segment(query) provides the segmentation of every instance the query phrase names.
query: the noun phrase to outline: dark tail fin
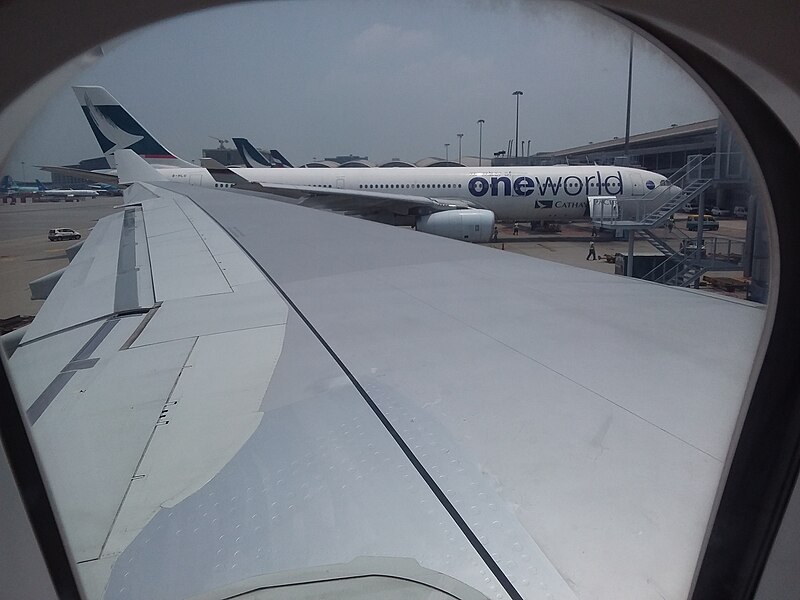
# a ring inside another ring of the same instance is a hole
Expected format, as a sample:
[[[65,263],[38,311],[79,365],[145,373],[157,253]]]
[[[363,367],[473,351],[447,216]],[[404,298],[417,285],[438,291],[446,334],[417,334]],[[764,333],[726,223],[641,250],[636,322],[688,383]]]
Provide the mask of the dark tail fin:
[[[271,156],[283,167],[293,168],[293,166],[278,150],[272,149],[270,152]]]
[[[266,156],[252,145],[246,138],[240,138],[234,137],[232,139],[242,158],[247,167],[271,167],[276,166],[271,156]]]

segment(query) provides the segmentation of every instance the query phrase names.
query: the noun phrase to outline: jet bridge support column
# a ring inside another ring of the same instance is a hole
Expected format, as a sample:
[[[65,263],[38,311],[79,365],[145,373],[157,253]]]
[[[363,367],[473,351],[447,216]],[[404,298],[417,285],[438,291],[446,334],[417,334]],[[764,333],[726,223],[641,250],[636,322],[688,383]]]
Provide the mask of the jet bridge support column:
[[[628,230],[628,255],[626,272],[626,276],[631,277],[633,276],[634,246],[635,234],[635,230]]]
[[[703,258],[703,254],[702,250],[703,246],[704,229],[705,199],[706,194],[704,190],[699,196],[698,205],[697,233],[696,237],[695,260],[699,262]],[[699,289],[699,279],[693,285],[694,289]]]

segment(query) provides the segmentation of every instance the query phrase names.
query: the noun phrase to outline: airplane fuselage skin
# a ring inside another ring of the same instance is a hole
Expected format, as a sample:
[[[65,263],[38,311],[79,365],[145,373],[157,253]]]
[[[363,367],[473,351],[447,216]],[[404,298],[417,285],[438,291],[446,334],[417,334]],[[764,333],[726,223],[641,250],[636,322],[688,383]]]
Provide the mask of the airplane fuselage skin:
[[[564,166],[541,167],[487,167],[363,168],[326,169],[306,168],[284,169],[262,168],[232,168],[233,172],[252,182],[339,189],[368,193],[411,195],[465,201],[476,207],[492,210],[498,220],[540,221],[565,221],[579,218],[586,215],[588,196],[609,196],[646,199],[662,191],[665,178],[660,174],[628,167],[606,166]],[[223,187],[204,169],[159,169],[168,179],[208,187]]]

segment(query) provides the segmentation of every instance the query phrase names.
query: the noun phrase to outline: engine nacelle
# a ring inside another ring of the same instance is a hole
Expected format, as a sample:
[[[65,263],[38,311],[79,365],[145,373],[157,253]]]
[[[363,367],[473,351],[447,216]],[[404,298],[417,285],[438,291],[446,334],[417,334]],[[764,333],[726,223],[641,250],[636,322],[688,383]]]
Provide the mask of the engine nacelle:
[[[493,231],[495,220],[493,211],[481,209],[461,209],[444,211],[418,217],[416,223],[416,229],[423,232],[459,240],[465,240],[473,242],[489,242]]]

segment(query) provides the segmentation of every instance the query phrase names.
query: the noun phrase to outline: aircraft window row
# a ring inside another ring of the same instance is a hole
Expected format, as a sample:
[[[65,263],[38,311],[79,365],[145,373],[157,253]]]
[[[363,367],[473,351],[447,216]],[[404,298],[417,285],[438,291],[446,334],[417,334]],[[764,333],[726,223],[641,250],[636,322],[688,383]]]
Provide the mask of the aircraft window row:
[[[332,188],[333,186],[329,184],[312,184],[311,187],[317,187]]]
[[[358,188],[365,189],[383,189],[387,188],[392,189],[410,189],[417,188],[415,189],[426,188],[461,188],[463,184],[368,184],[360,184]]]
[[[214,183],[215,187],[224,188],[228,188],[233,187],[233,184],[229,183]]]

